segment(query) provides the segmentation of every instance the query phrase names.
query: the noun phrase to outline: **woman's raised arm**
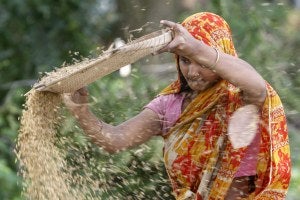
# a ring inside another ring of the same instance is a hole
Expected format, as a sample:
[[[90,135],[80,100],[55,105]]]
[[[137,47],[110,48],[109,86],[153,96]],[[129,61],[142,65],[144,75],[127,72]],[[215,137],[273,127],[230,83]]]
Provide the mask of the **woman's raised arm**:
[[[208,68],[212,70],[216,73],[222,78],[230,82],[234,85],[240,88],[243,92],[243,96],[246,102],[250,104],[260,105],[264,102],[266,95],[266,88],[264,79],[261,76],[250,64],[243,60],[239,58],[222,52],[212,47],[207,45],[203,42],[193,37],[181,24],[175,23],[170,21],[162,20],[161,23],[166,26],[170,28],[173,32],[174,37],[172,41],[164,48],[159,52],[171,52],[181,56],[183,56],[196,62],[200,65],[204,67]]]

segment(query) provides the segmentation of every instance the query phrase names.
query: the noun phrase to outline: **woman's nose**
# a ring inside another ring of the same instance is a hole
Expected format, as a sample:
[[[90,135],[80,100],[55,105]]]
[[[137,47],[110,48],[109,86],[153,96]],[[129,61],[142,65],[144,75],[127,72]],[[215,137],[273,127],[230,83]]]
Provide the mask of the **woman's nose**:
[[[200,75],[200,71],[198,70],[200,70],[200,66],[193,64],[192,63],[189,67],[188,75],[191,76],[199,76]]]

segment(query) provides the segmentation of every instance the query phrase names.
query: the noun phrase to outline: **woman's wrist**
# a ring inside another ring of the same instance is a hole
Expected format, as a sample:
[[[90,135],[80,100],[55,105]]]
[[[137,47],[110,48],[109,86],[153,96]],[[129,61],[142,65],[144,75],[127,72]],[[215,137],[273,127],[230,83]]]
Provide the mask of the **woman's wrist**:
[[[205,46],[203,45],[205,45],[202,41],[195,39],[190,43],[190,47],[191,51],[189,55],[187,57],[192,60],[199,61],[199,63],[204,59],[206,58],[202,56],[205,54],[205,48],[204,50]]]
[[[200,41],[195,45],[194,46],[194,50],[190,57],[190,59],[191,59],[197,62],[202,66],[211,70],[214,70],[216,66],[219,61],[220,56],[220,52],[215,48],[207,45],[201,41]]]

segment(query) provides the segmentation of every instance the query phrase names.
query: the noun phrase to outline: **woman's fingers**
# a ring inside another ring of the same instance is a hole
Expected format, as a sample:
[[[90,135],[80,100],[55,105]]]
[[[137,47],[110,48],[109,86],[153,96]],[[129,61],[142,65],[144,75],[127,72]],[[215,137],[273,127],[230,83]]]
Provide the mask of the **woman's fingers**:
[[[78,90],[77,91],[80,95],[84,96],[88,96],[88,90],[86,86],[82,88],[81,88]]]
[[[175,38],[177,36],[175,35],[181,34],[187,31],[181,24],[170,21],[165,20],[161,20],[161,22],[160,23],[166,26],[172,30],[174,35]]]
[[[173,53],[173,50],[174,46],[173,48],[174,44],[173,46],[174,41],[171,41],[170,43],[161,49],[156,52],[158,54],[165,52],[168,52]]]
[[[166,20],[161,20],[161,22],[160,23],[168,27],[173,33],[173,37],[172,41],[156,53],[170,52],[176,54],[180,56],[188,57],[194,54],[195,54],[194,50],[196,46],[200,44],[198,40],[192,36],[186,28],[181,25],[181,24]]]
[[[187,29],[186,29],[180,24],[171,21],[165,20],[161,20],[161,22],[160,23],[168,27],[173,33],[173,38],[171,42],[156,53],[170,52],[179,55],[184,56],[188,56],[192,54],[194,50],[195,42],[196,39],[189,33]]]
[[[86,87],[84,87],[78,90],[73,93],[66,93],[62,96],[65,103],[66,104],[71,105],[76,104],[78,105],[83,104],[87,104],[88,102],[88,91]]]
[[[177,26],[180,25],[176,23],[171,21],[165,20],[161,20],[160,23],[169,28],[170,28],[170,29],[173,33],[172,32],[173,38],[173,40],[167,45],[161,49],[156,52],[155,54],[157,54],[165,52],[169,52],[174,53],[173,49],[174,49],[175,46],[176,48],[176,30],[178,29]]]
[[[177,23],[171,21],[165,20],[161,20],[160,23],[172,29],[174,29]]]

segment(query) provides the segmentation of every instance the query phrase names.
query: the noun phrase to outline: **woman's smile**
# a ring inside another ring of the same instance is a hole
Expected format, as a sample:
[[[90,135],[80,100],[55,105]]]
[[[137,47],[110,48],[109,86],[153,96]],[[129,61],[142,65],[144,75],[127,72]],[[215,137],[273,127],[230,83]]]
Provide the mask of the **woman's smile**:
[[[187,77],[187,81],[189,86],[190,86],[190,88],[197,91],[201,91],[207,88],[208,88],[208,87],[210,84],[210,82],[198,77]]]
[[[183,56],[179,56],[179,64],[180,70],[182,74],[185,78],[189,86],[192,90],[198,91],[202,91],[208,88],[213,85],[213,84],[219,80],[219,76],[212,71],[200,65],[196,62]]]

